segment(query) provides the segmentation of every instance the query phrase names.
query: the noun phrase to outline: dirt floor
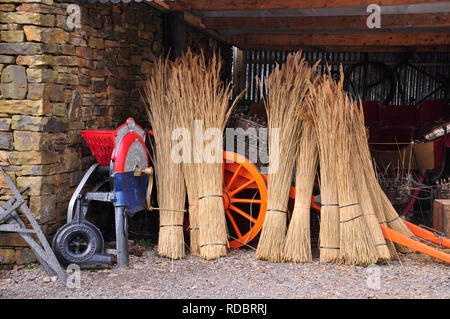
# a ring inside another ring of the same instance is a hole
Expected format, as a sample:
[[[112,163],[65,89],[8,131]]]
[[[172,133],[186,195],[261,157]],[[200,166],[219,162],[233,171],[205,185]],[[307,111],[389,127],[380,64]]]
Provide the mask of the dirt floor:
[[[12,270],[0,270],[0,298],[65,298],[204,298],[208,299],[225,298],[362,298],[450,298],[450,266],[422,255],[412,254],[402,256],[400,261],[394,261],[387,265],[373,266],[368,268],[330,264],[320,264],[316,257],[312,263],[304,264],[278,264],[255,260],[255,251],[248,249],[232,250],[228,256],[214,261],[206,261],[196,256],[188,255],[185,259],[172,261],[158,256],[155,248],[146,248],[141,257],[130,256],[130,267],[120,269],[116,267],[109,269],[81,271],[80,288],[68,288],[55,278],[48,278],[40,265],[17,266]]]

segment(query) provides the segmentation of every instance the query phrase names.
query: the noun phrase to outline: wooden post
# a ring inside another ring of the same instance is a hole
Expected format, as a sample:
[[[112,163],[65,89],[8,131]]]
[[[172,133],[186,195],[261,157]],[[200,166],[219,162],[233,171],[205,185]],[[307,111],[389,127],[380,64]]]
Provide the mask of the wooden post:
[[[245,57],[245,53],[241,50],[237,48],[235,48],[235,52],[234,79],[233,95],[236,96],[242,92],[246,87],[246,76]]]
[[[170,53],[170,59],[173,60],[176,58],[181,56],[185,49],[186,45],[186,37],[184,15],[183,11],[175,11],[171,12],[164,13],[164,35],[163,33],[164,41],[164,53],[166,57]]]

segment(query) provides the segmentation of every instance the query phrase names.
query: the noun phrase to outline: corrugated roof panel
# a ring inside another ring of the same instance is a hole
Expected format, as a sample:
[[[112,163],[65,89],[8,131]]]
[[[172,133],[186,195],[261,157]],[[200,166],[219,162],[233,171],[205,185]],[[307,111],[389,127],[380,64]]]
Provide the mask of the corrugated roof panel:
[[[415,104],[419,103],[424,99],[443,99],[450,100],[450,93],[445,90],[446,83],[450,82],[450,53],[423,53],[410,55],[406,53],[374,53],[306,51],[303,55],[307,61],[312,64],[319,59],[323,62],[319,66],[319,72],[326,72],[326,63],[330,63],[330,67],[337,80],[341,62],[346,78],[345,86],[348,92],[359,96],[364,100],[377,100],[388,105]],[[246,51],[252,66],[246,65],[260,72],[247,73],[246,83],[250,93],[246,95],[246,99],[257,102],[261,97],[254,78],[256,74],[267,77],[273,70],[277,62],[284,62],[291,51]]]

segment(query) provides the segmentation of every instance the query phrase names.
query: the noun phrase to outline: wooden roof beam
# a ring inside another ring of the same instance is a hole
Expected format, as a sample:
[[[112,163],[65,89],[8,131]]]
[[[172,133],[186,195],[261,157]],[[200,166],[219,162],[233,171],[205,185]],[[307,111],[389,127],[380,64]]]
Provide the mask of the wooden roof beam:
[[[324,48],[333,47],[355,47],[360,49],[366,47],[397,47],[420,46],[445,46],[449,47],[450,41],[450,32],[411,32],[409,33],[376,33],[354,34],[257,34],[245,34],[226,37],[228,42],[241,48],[257,47],[261,48],[273,47],[284,48],[289,47],[294,49],[306,47],[320,47]]]
[[[221,41],[225,41],[222,36],[215,31],[211,29],[207,29],[200,16],[194,14],[188,11],[183,12],[184,21],[189,25],[208,34],[213,37]],[[165,2],[162,0],[153,0],[150,2],[146,2],[150,5],[163,12],[171,11],[167,1]]]
[[[375,2],[372,0],[303,0],[302,1],[296,0],[173,0],[175,1],[167,0],[165,2],[169,4],[171,10],[243,10],[278,9],[297,9],[320,8],[331,8],[354,7],[366,7]],[[402,5],[445,2],[441,0],[377,0],[375,3],[380,6]]]
[[[282,45],[284,46],[258,45],[248,45],[244,47],[238,46],[240,49],[247,50],[256,50],[279,51],[296,51],[301,49],[304,51],[316,51],[339,52],[450,52],[450,45],[428,46],[362,46],[364,47],[356,46],[297,46],[290,46]]]
[[[203,22],[207,28],[218,30],[274,30],[278,31],[289,30],[314,29],[323,29],[330,25],[334,29],[367,29],[367,16],[300,16],[296,17],[231,17],[209,18],[203,18]],[[381,28],[387,28],[434,27],[450,27],[450,13],[429,13],[427,14],[403,14],[383,15],[381,19]]]

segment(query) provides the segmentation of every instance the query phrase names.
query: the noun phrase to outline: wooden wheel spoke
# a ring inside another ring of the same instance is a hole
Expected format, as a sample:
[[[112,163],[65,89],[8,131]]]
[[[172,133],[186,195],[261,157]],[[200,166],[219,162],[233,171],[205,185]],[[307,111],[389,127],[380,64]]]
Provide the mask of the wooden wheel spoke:
[[[235,198],[231,198],[230,201],[232,203],[238,203],[255,204],[261,204],[262,202],[262,200],[260,199],[245,199]]]
[[[251,216],[243,211],[237,207],[233,205],[230,205],[229,208],[230,209],[244,217],[249,220],[255,224],[256,223],[256,219]]]
[[[239,172],[242,167],[242,165],[239,165],[238,167],[233,174],[228,184],[225,189],[227,191],[229,191],[231,186],[233,185],[236,179],[239,175]]]
[[[235,231],[237,236],[238,236],[238,238],[242,237],[242,235],[236,223],[236,222],[232,216],[232,214],[228,211],[230,210],[226,210],[226,212],[225,212],[233,227]]]
[[[257,182],[253,179],[245,183],[240,186],[234,190],[229,193],[229,196],[232,197],[236,194],[245,189],[253,183],[255,182]]]
[[[257,167],[251,163],[243,156],[232,152],[224,151],[224,160],[223,175],[224,173],[223,185],[225,216],[231,236],[234,232],[237,236],[228,242],[228,247],[233,249],[240,247],[251,241],[257,236],[261,229],[264,221],[267,204],[267,183],[264,176],[259,171]]]

